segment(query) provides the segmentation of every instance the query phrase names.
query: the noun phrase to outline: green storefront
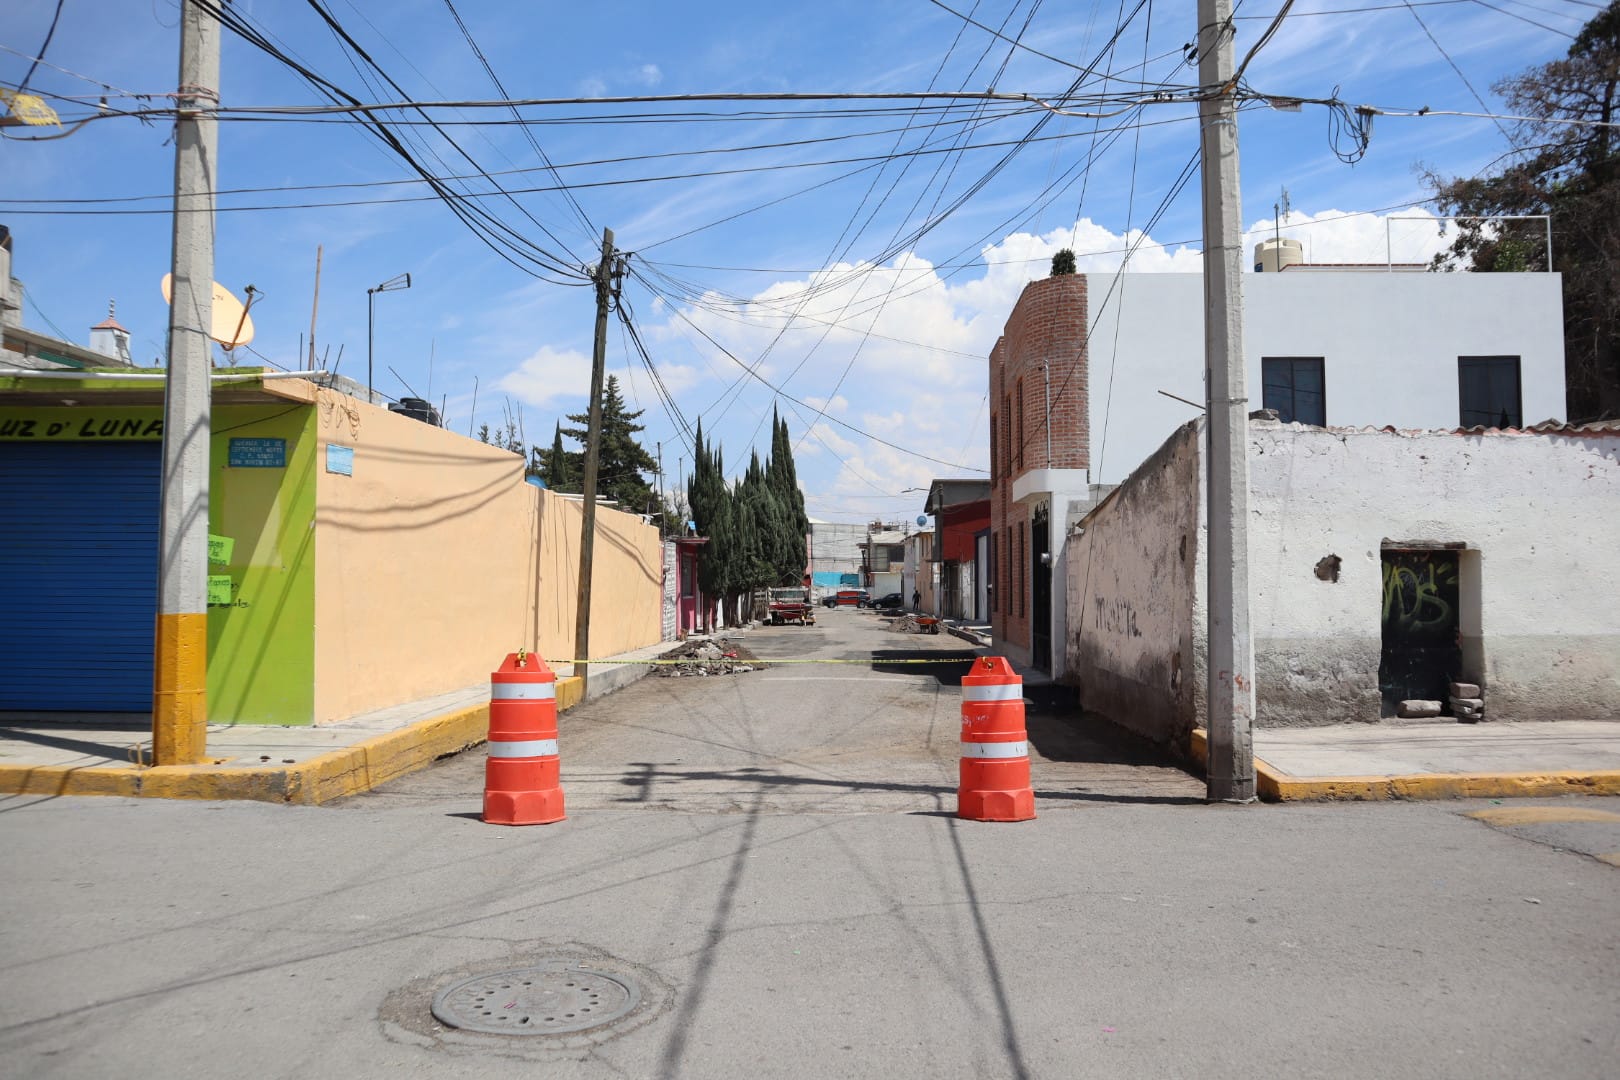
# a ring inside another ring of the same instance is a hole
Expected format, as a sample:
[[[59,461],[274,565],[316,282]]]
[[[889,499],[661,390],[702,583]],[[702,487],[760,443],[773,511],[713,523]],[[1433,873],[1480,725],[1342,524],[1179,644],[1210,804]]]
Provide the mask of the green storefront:
[[[161,472],[162,380],[100,377],[68,380],[0,377],[0,713],[149,713],[156,602],[158,492]],[[269,384],[250,378],[215,386],[211,436],[210,557],[208,708],[211,723],[307,725],[313,721],[316,406],[277,393]]]

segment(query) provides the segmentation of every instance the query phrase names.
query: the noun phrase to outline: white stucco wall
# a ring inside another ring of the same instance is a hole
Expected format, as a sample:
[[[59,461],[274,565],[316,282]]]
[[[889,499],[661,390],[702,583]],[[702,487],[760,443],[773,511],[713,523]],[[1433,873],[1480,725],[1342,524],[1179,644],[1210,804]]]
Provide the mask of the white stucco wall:
[[[1620,434],[1488,434],[1345,432],[1257,422],[1250,427],[1251,508],[1250,569],[1259,720],[1264,723],[1309,723],[1376,719],[1383,596],[1381,549],[1384,540],[1461,543],[1463,658],[1485,687],[1487,715],[1499,719],[1620,719],[1620,551],[1613,540],[1620,517]],[[1313,567],[1327,554],[1342,559],[1338,582],[1320,580]]]
[[[1384,544],[1456,545],[1462,675],[1483,685],[1488,719],[1620,719],[1620,550],[1612,540],[1620,514],[1620,429],[1533,434],[1329,430],[1256,421],[1250,423],[1250,582],[1259,726],[1312,725],[1379,720]],[[1080,688],[1081,704],[1158,741],[1179,744],[1204,707],[1206,597],[1203,429],[1198,422],[1177,431],[1070,539],[1066,586],[1072,621],[1066,644],[1070,681]],[[1337,555],[1337,580],[1316,574],[1318,563]],[[1188,536],[1184,563],[1179,539]]]
[[[1526,425],[1566,417],[1560,274],[1391,273],[1387,272],[1244,273],[1245,346],[1250,410],[1262,408],[1261,361],[1262,356],[1323,356],[1327,425],[1446,429],[1459,424],[1457,357],[1467,355],[1518,355],[1521,359],[1522,413]],[[1161,390],[1201,404],[1204,400],[1201,274],[1123,274],[1107,303],[1114,274],[1088,274],[1091,465],[1093,481],[1118,483],[1198,410],[1159,394]]]

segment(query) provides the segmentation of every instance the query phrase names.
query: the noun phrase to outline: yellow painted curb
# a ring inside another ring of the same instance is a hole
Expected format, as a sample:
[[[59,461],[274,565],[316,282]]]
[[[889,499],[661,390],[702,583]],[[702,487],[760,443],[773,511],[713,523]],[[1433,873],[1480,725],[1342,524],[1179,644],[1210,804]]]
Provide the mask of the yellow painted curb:
[[[205,800],[246,800],[316,805],[359,793],[423,767],[440,758],[485,743],[488,732],[488,707],[486,703],[433,717],[291,766],[255,767],[210,764],[138,768],[134,765],[90,767],[52,766],[0,766],[0,793],[19,795],[95,795]],[[577,676],[557,680],[556,695],[559,712],[576,706],[583,697],[582,681]]]
[[[1428,800],[1470,798],[1546,797],[1576,794],[1620,795],[1620,771],[1564,771],[1517,773],[1477,773],[1295,778],[1255,757],[1258,797],[1268,801],[1327,801]],[[1195,728],[1191,741],[1191,752],[1201,766],[1207,765],[1207,731]]]
[[[1561,805],[1548,806],[1499,807],[1472,812],[1464,816],[1501,827],[1508,827],[1532,824],[1586,822],[1620,822],[1620,814],[1600,809]]]

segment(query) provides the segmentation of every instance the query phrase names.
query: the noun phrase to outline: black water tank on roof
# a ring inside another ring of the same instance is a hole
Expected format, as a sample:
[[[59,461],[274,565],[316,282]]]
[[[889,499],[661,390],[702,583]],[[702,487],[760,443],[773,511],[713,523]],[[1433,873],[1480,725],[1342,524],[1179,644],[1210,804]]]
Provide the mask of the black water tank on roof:
[[[425,399],[408,397],[388,405],[389,411],[401,414],[434,426],[442,426],[441,419],[437,410]]]

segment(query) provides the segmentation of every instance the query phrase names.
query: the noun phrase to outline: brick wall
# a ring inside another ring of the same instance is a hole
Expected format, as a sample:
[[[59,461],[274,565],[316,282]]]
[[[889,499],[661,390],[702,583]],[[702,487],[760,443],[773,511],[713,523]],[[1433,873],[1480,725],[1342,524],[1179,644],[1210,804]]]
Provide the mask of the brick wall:
[[[1086,469],[1089,465],[1089,383],[1086,345],[1087,315],[1086,277],[1079,274],[1032,281],[1025,287],[991,353],[988,376],[993,428],[999,444],[992,447],[991,523],[995,563],[992,594],[992,625],[995,638],[1027,650],[1031,643],[1029,613],[1030,602],[1029,507],[1012,502],[1012,484],[1026,472],[1042,469]],[[1061,529],[1061,509],[1055,519]]]

